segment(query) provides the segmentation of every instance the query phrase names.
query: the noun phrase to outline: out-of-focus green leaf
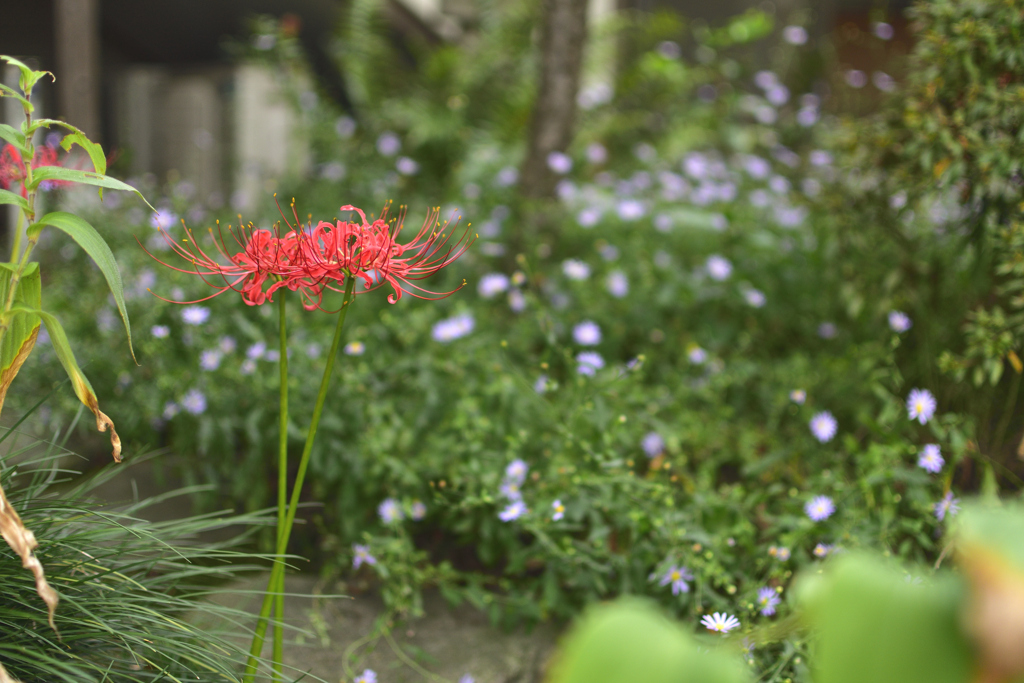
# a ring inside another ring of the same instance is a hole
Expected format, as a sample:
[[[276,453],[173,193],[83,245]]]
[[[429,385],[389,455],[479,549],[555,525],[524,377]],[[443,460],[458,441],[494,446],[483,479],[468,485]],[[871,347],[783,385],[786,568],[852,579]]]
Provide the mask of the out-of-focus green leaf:
[[[594,607],[584,615],[567,636],[552,667],[548,683],[739,683],[750,679],[740,660],[723,652],[698,646],[695,640],[676,623],[672,622],[650,603],[634,598]]]
[[[0,189],[0,204],[9,204],[17,206],[26,211],[28,210],[28,204],[26,199],[15,193],[6,190]]]
[[[133,192],[141,198],[151,209],[156,210],[136,188],[112,177],[93,172],[65,168],[57,166],[41,166],[33,171],[33,181],[28,189],[36,189],[41,182],[50,180],[81,183],[100,187]]]
[[[961,627],[961,611],[967,595],[967,587],[962,578],[951,574],[923,582],[916,582],[895,569],[885,559],[859,554],[837,558],[823,577],[811,577],[810,582],[799,589],[808,625],[814,634],[814,683],[968,683],[976,666],[970,642]]]
[[[26,144],[26,136],[13,127],[7,124],[0,124],[0,139],[5,141],[16,147],[19,151],[23,152]]]
[[[42,217],[38,222],[28,227],[26,231],[28,235],[38,234],[44,226],[51,226],[63,231],[78,243],[97,265],[104,276],[113,295],[124,324],[128,338],[130,351],[134,359],[134,351],[132,347],[130,323],[124,299],[123,286],[119,269],[114,256],[106,242],[88,222],[73,214],[65,212],[51,212]]]

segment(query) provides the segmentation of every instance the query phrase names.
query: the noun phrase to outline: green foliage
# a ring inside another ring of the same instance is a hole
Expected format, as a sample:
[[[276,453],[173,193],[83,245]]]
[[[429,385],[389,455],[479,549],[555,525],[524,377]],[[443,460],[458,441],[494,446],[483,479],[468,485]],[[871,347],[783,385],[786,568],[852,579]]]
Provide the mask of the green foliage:
[[[696,683],[742,683],[750,680],[738,656],[732,662],[729,656],[719,651],[722,647],[703,648],[676,623],[667,618],[649,603],[633,599],[594,607],[585,614],[563,643],[548,679],[551,683],[618,683],[631,680],[642,680],[654,683],[677,683],[681,681]]]

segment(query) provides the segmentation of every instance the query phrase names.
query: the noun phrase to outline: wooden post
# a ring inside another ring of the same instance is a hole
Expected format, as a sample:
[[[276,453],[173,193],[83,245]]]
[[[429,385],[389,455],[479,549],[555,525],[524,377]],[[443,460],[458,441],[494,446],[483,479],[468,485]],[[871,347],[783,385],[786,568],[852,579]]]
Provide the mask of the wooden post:
[[[58,111],[61,117],[81,129],[93,140],[99,140],[100,132],[99,0],[55,0],[55,42],[56,62],[55,69]]]
[[[524,196],[530,198],[553,197],[556,177],[547,164],[548,155],[553,152],[565,152],[573,138],[577,95],[579,88],[584,46],[587,32],[587,0],[543,0],[544,21],[541,40],[541,68],[539,88],[531,125],[528,153],[521,173],[521,189]]]

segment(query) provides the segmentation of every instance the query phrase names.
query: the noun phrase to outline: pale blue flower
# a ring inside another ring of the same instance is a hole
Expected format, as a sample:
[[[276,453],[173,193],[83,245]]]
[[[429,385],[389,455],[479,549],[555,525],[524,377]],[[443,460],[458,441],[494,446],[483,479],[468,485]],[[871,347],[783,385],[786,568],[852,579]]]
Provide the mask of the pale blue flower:
[[[422,502],[418,500],[414,500],[410,506],[410,518],[414,521],[421,521],[426,516],[427,510],[426,505]]]
[[[944,497],[934,506],[934,514],[939,521],[943,521],[947,514],[951,517],[956,515],[959,511],[959,498],[954,498],[951,491],[946,493]]]
[[[671,590],[673,595],[689,592],[690,588],[687,582],[694,579],[693,575],[686,567],[671,565],[660,578],[659,585],[662,586],[671,585]]]
[[[344,351],[346,355],[355,356],[363,355],[365,351],[365,344],[360,341],[350,341],[344,347]]]
[[[151,329],[151,334],[156,338],[162,339],[168,337],[170,333],[169,327],[165,325],[154,325]]]
[[[893,310],[888,315],[888,323],[891,329],[897,333],[903,333],[910,329],[912,325],[912,321],[906,314],[901,311]]]
[[[387,498],[378,505],[378,513],[381,520],[386,524],[393,524],[402,520],[404,515],[398,502],[392,498]]]
[[[835,511],[835,506],[833,501],[829,496],[820,495],[814,497],[805,504],[805,512],[812,521],[819,522],[824,520],[831,516]]]
[[[592,321],[583,321],[574,327],[573,332],[573,338],[577,344],[585,346],[592,346],[600,343],[602,337],[600,327]]]
[[[712,255],[708,257],[705,266],[709,277],[716,281],[723,281],[729,278],[733,269],[732,264],[725,258],[719,255]]]
[[[761,614],[765,616],[770,616],[776,613],[776,607],[781,601],[776,590],[769,586],[760,588],[757,595],[757,604],[759,605]]]
[[[835,435],[837,431],[837,422],[832,414],[828,411],[823,411],[814,415],[809,423],[811,432],[821,443],[825,443],[831,440]]]
[[[608,292],[613,296],[617,298],[624,298],[628,293],[629,289],[629,285],[627,277],[622,271],[613,271],[607,276],[605,284]]]
[[[546,161],[549,168],[555,173],[561,175],[567,174],[573,168],[573,160],[563,152],[555,151],[548,154]]]
[[[480,280],[478,286],[478,292],[484,299],[489,299],[508,290],[510,285],[509,277],[501,273],[490,273],[483,276]]]
[[[577,369],[577,373],[589,376],[594,376],[596,372],[605,366],[605,362],[602,356],[596,352],[588,351],[577,354],[576,359],[578,364]]]
[[[377,674],[373,670],[369,669],[365,669],[363,673],[355,678],[354,683],[378,683],[377,678]]]
[[[791,401],[800,405],[804,404],[806,400],[807,395],[805,390],[800,389],[795,389],[790,392],[789,397]]]
[[[505,476],[507,480],[521,484],[524,482],[529,471],[529,467],[527,463],[521,459],[515,459],[506,467]]]
[[[918,461],[918,466],[931,473],[938,473],[944,464],[944,460],[941,455],[940,447],[936,444],[928,444],[924,446]]]
[[[504,522],[516,520],[528,512],[526,505],[522,500],[517,500],[512,502],[503,510],[499,514],[499,519]]]
[[[202,392],[197,389],[191,389],[185,394],[180,403],[182,408],[191,414],[195,415],[199,415],[203,413],[207,406],[206,398]]]
[[[377,559],[370,554],[368,545],[354,544],[353,547],[354,556],[353,563],[353,569],[358,569],[363,564],[373,565],[377,564]]]
[[[924,425],[934,416],[937,406],[936,400],[932,393],[926,389],[918,389],[916,388],[911,390],[907,400],[908,417],[912,420],[917,419],[920,424]]]
[[[460,338],[469,334],[473,331],[475,324],[475,320],[471,314],[465,313],[437,322],[432,329],[432,336],[434,340],[442,343],[446,343]]]
[[[388,157],[396,155],[401,150],[401,141],[395,133],[387,131],[379,135],[376,146],[378,153]]]
[[[641,442],[641,446],[647,457],[651,458],[655,457],[663,452],[665,448],[665,443],[663,439],[657,432],[651,431],[644,436]]]
[[[181,314],[183,320],[186,324],[199,326],[203,324],[210,318],[210,311],[208,307],[194,305],[184,307]]]
[[[590,276],[590,266],[584,262],[576,259],[568,259],[563,262],[562,267],[563,272],[566,277],[572,280],[580,281],[585,280]]]
[[[560,521],[564,516],[565,511],[565,507],[560,500],[555,500],[552,504],[553,513],[552,516],[552,521]]]
[[[210,349],[202,352],[200,356],[200,366],[203,370],[210,371],[216,370],[220,365],[222,358],[222,352],[218,349]]]

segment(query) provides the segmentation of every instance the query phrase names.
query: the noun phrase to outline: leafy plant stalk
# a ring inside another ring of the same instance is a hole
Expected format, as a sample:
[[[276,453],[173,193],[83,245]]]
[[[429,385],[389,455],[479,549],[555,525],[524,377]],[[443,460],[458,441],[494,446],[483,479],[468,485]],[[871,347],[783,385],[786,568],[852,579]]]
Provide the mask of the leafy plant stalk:
[[[281,548],[281,540],[284,534],[287,504],[287,433],[288,411],[288,371],[286,309],[286,289],[281,289],[279,296],[278,306],[279,312],[279,368],[280,372],[279,405],[278,509],[276,542],[279,552]],[[282,572],[275,588],[277,592],[274,611],[276,618],[274,626],[272,659],[273,663],[275,680],[281,680],[283,672],[284,576]],[[278,555],[276,563],[283,564],[284,560],[283,555]]]
[[[315,437],[323,410],[334,364],[339,348],[345,321],[353,296],[355,281],[353,277],[348,276],[342,304],[321,382],[288,506],[283,531],[279,536],[276,552],[277,557],[273,567],[256,626],[244,677],[242,683],[253,683],[257,670],[258,659],[262,650],[271,610],[277,593],[283,593],[284,574],[285,566],[283,558],[294,522],[305,474],[307,470]],[[275,670],[280,664],[276,657],[274,661]],[[281,623],[281,613],[277,614],[277,622]]]

